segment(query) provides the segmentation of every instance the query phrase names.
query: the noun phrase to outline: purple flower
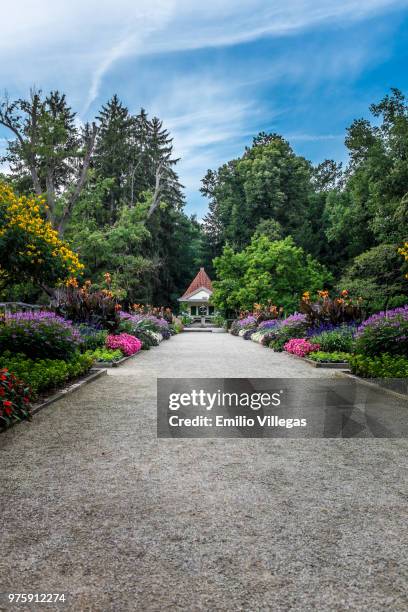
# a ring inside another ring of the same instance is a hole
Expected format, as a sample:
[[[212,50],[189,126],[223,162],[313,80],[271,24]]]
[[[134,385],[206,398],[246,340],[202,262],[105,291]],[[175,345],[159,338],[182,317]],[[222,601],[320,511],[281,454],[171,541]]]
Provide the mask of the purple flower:
[[[356,337],[360,337],[367,327],[377,327],[383,324],[386,324],[390,327],[399,327],[400,323],[403,322],[408,321],[408,305],[386,311],[382,311],[372,315],[367,319],[361,323],[361,325],[357,328]]]

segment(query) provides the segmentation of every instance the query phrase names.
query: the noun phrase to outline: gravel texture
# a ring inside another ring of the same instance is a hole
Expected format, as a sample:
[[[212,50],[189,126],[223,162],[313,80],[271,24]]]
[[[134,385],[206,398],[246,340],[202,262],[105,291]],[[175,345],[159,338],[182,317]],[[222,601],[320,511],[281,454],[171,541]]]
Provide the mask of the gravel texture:
[[[22,423],[0,436],[1,490],[0,592],[65,592],[67,604],[25,607],[6,605],[4,597],[0,601],[0,609],[99,611],[155,610],[336,611],[351,610],[372,612],[407,610],[407,440],[397,439],[313,440],[245,439],[157,440],[156,435],[156,377],[213,377],[334,376],[296,360],[226,334],[187,334],[175,337],[157,348],[139,355],[108,375],[38,413],[31,423]]]

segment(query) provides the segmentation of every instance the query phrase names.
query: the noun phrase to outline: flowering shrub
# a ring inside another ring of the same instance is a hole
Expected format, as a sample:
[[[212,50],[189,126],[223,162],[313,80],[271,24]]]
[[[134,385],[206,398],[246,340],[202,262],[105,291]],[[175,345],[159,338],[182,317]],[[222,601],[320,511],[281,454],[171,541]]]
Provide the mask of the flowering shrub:
[[[408,304],[406,306],[376,313],[363,322],[357,329],[356,336],[357,340],[356,345],[356,352],[373,356],[382,353],[387,353],[395,355],[408,355]]]
[[[8,369],[4,368],[0,370],[0,430],[5,428],[16,422],[30,417],[30,389],[11,372]]]
[[[270,347],[279,352],[283,350],[286,343],[293,338],[301,338],[305,336],[307,332],[307,323],[306,316],[300,313],[296,313],[289,316],[285,319],[279,322],[275,327],[268,330],[268,336],[264,336],[264,342],[269,344]]]
[[[60,239],[58,233],[44,217],[44,200],[38,196],[26,197],[18,197],[9,186],[4,183],[0,182],[0,257],[1,265],[0,270],[5,277],[18,282],[23,278],[45,284],[54,284],[59,280],[63,280],[82,271],[84,266],[80,263],[76,254],[69,248],[68,244]]]
[[[141,341],[137,338],[129,334],[123,333],[117,335],[108,335],[106,342],[106,347],[113,350],[119,349],[124,355],[129,356],[134,354],[141,350],[142,346]]]
[[[301,357],[304,357],[310,353],[319,350],[320,348],[319,344],[314,344],[308,340],[303,338],[293,338],[287,342],[284,346],[284,350],[289,353],[294,354]]]
[[[233,322],[230,329],[230,333],[233,335],[239,335],[240,330],[245,329],[255,329],[257,324],[256,321],[256,317],[252,315],[246,315],[241,318],[234,321]]]
[[[405,242],[403,246],[399,250],[398,248],[398,253],[402,255],[407,263],[408,263],[408,242]],[[406,274],[406,278],[408,279],[408,274]]]
[[[362,299],[354,300],[350,297],[348,290],[343,290],[340,295],[334,298],[330,298],[328,291],[318,291],[316,300],[312,302],[310,292],[305,292],[302,297],[300,305],[301,312],[306,315],[307,321],[310,326],[316,326],[325,323],[330,323],[337,325],[350,322],[361,321],[363,314],[361,303]]]
[[[38,358],[42,357],[60,359],[67,359],[73,356],[82,341],[77,329],[73,326],[71,321],[66,320],[52,312],[44,311],[35,311],[33,312],[19,312],[12,314],[8,314],[0,328],[0,344],[3,351],[9,350],[15,353],[23,353],[30,358]]]

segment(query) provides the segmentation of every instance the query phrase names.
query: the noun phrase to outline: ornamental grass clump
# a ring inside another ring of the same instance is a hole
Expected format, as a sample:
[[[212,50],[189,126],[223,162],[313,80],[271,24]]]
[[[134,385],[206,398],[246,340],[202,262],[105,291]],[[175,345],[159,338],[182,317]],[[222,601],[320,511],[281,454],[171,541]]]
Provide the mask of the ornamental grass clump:
[[[14,423],[30,417],[30,408],[31,392],[29,387],[14,374],[4,367],[0,372],[0,430],[5,429]]]
[[[106,340],[106,348],[114,350],[120,350],[124,355],[129,356],[134,354],[141,350],[142,346],[142,342],[137,338],[129,334],[125,333],[121,333],[117,335],[109,335]]]
[[[31,358],[41,358],[70,359],[77,351],[81,343],[81,335],[71,322],[52,312],[44,311],[36,311],[32,312],[19,312],[7,315],[0,327],[0,345],[3,352],[8,350],[17,353],[22,353]]]
[[[387,311],[382,311],[371,316],[358,327],[356,333],[356,348],[355,352],[371,356],[379,355],[383,353],[387,353],[391,355],[401,355],[408,356],[408,304],[403,307],[397,308]]]
[[[315,344],[306,339],[302,338],[293,338],[287,342],[284,346],[284,350],[289,353],[296,355],[300,357],[304,357],[311,353],[320,349],[319,344]]]

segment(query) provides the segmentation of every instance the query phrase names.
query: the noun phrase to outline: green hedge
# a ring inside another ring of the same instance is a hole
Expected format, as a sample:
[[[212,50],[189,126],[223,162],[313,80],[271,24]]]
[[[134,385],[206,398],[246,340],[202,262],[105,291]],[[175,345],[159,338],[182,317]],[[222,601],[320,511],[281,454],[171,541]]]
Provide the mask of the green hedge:
[[[388,354],[384,354],[373,357],[360,354],[349,356],[349,363],[352,373],[365,378],[408,378],[408,358],[403,356],[396,356]]]
[[[111,362],[118,361],[124,357],[122,351],[118,349],[114,350],[105,348],[98,348],[93,351],[88,351],[87,354],[94,360],[100,362]]]
[[[77,353],[72,359],[68,361],[48,359],[31,359],[21,354],[14,355],[9,352],[0,356],[0,368],[6,368],[13,373],[27,385],[31,388],[32,394],[35,397],[44,392],[61,387],[69,380],[77,377],[87,372],[93,364],[93,358],[88,354],[81,354]]]
[[[341,363],[348,362],[350,357],[349,353],[338,351],[329,352],[323,351],[316,351],[308,354],[307,358],[317,362],[326,363]]]

